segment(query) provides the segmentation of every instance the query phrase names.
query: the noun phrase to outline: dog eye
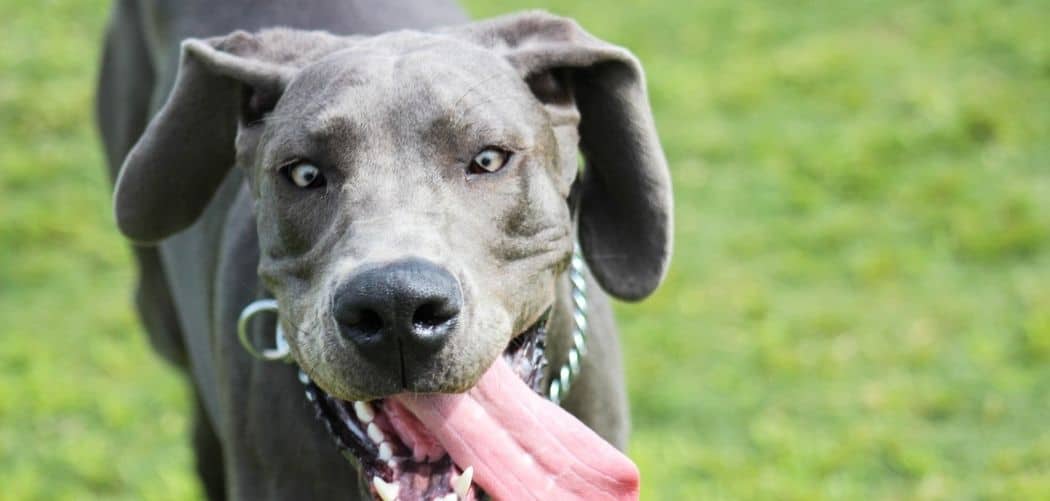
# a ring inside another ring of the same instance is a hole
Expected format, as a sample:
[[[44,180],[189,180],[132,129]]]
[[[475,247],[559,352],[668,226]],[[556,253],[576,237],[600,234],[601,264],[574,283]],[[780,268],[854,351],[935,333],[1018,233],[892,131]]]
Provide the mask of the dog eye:
[[[483,150],[473,158],[468,169],[469,172],[474,174],[491,173],[495,172],[505,166],[510,156],[510,152],[493,147],[488,147]]]
[[[315,188],[325,185],[325,180],[319,168],[309,163],[297,163],[285,167],[282,170],[287,178],[297,186],[301,188]]]

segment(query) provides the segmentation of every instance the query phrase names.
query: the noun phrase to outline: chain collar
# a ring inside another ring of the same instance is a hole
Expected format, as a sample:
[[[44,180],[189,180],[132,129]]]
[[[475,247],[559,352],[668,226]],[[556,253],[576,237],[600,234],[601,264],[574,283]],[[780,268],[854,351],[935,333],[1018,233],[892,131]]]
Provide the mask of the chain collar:
[[[571,283],[572,317],[572,343],[565,363],[552,376],[546,394],[549,400],[560,405],[561,401],[565,398],[582,369],[581,362],[587,351],[588,303],[587,299],[586,266],[579,244],[575,243],[568,274]],[[264,312],[280,313],[276,299],[261,299],[251,303],[243,309],[238,319],[237,328],[238,339],[246,351],[254,357],[264,361],[279,361],[287,363],[294,363],[279,320],[275,330],[274,347],[260,350],[255,347],[248,338],[248,322],[254,315]],[[299,378],[308,389],[307,396],[312,400],[316,397],[309,389],[312,381],[300,369]]]
[[[571,298],[573,306],[572,319],[572,345],[568,353],[566,361],[552,377],[547,393],[547,398],[558,405],[571,389],[573,381],[578,377],[581,370],[580,362],[587,352],[587,338],[588,316],[587,287],[585,274],[586,266],[578,241],[574,246],[570,268],[568,272],[571,285]]]

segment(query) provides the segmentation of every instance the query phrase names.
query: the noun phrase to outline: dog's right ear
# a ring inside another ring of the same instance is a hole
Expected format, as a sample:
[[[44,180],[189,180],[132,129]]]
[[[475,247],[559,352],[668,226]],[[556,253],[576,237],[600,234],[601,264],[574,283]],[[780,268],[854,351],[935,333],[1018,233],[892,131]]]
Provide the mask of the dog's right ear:
[[[294,67],[274,62],[272,57],[265,57],[257,37],[244,32],[237,32],[228,36],[204,40],[190,39],[183,42],[179,69],[175,84],[166,102],[150,123],[124,161],[115,187],[114,208],[118,227],[128,238],[141,243],[153,243],[189,226],[199,217],[223,179],[235,162],[235,143],[239,120],[248,123],[258,120],[271,110],[296,71]]]

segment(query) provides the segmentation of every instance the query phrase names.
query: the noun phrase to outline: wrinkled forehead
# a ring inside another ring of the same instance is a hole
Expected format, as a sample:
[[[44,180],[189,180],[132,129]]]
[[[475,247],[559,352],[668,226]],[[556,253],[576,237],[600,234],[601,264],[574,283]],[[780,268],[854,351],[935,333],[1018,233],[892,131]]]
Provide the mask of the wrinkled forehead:
[[[357,128],[367,128],[398,121],[402,123],[438,120],[496,122],[511,126],[534,113],[536,107],[526,84],[514,68],[503,58],[490,50],[447,36],[402,32],[372,38],[332,54],[303,69],[291,83],[275,112],[284,117],[298,117],[300,124],[312,128],[330,128],[335,123],[350,122]]]

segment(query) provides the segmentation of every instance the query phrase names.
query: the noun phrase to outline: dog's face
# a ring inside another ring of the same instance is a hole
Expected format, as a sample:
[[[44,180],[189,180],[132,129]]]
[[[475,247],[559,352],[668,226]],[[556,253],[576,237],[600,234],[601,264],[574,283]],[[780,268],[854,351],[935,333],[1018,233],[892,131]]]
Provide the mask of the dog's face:
[[[637,495],[637,469],[590,431],[527,387],[542,369],[542,346],[534,341],[522,366],[495,362],[502,352],[516,364],[524,342],[511,343],[512,338],[539,339],[539,322],[555,301],[555,289],[577,239],[596,281],[610,294],[629,301],[647,296],[664,276],[671,249],[671,196],[668,172],[653,128],[640,65],[627,51],[593,38],[570,21],[537,12],[429,32],[398,32],[368,38],[281,29],[184,42],[178,77],[171,95],[127,157],[115,189],[117,225],[132,239],[151,244],[195,222],[232,166],[244,170],[253,198],[260,250],[259,276],[280,305],[280,318],[296,361],[327,394],[322,413],[350,444],[370,493],[384,499],[433,492],[471,499],[477,493],[452,481],[478,464],[477,483],[496,497],[513,497],[512,482],[544,482],[551,498],[617,491]],[[572,450],[606,460],[599,469],[572,459]],[[587,164],[579,175],[578,150]],[[421,395],[469,391],[466,395]]]
[[[125,162],[116,190],[116,215],[123,232],[140,241],[154,241],[188,225],[201,213],[231,164],[245,170],[254,196],[261,252],[260,275],[281,306],[281,317],[296,359],[325,389],[345,399],[366,399],[402,392],[457,392],[469,388],[515,336],[534,323],[553,302],[555,282],[572,252],[574,228],[593,272],[606,291],[625,299],[639,299],[652,291],[663,277],[670,251],[670,193],[666,167],[651,122],[640,66],[628,52],[590,37],[571,21],[543,14],[526,14],[432,32],[397,32],[371,37],[345,37],[282,29],[185,42],[176,88]],[[578,177],[578,148],[583,150],[589,167]]]
[[[262,259],[259,273],[282,305],[282,318],[297,360],[328,392],[357,401],[402,392],[458,392],[469,388],[507,346],[510,339],[536,321],[553,302],[555,280],[571,255],[573,244],[567,182],[576,172],[576,154],[563,159],[550,115],[514,68],[493,52],[449,36],[418,33],[397,33],[364,40],[312,63],[297,73],[265,119],[241,125],[241,136],[257,135],[257,144],[244,159],[255,195]]]

